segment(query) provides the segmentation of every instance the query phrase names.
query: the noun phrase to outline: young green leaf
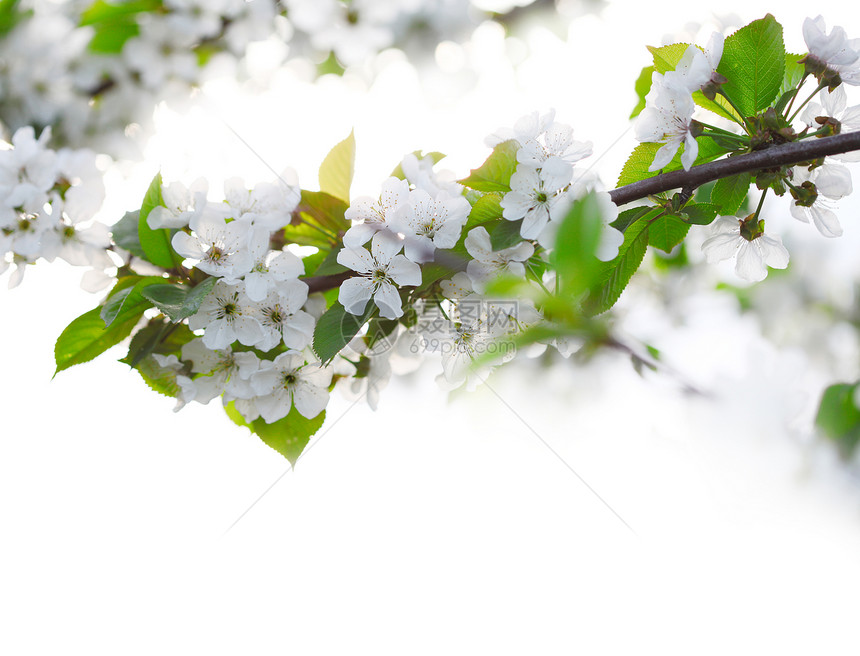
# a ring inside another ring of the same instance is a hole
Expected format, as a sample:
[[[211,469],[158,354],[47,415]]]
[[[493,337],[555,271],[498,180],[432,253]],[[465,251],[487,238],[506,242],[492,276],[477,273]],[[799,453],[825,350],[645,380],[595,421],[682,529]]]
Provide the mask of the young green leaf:
[[[602,230],[602,215],[596,194],[590,193],[572,203],[570,209],[561,222],[558,228],[551,262],[556,270],[561,291],[570,298],[576,299],[594,283],[595,276],[599,273],[600,262],[595,255],[600,241]]]
[[[501,143],[495,147],[492,153],[478,169],[473,169],[468,177],[458,182],[477,191],[491,192],[510,192],[510,179],[517,166],[517,152],[520,147],[519,143],[513,139]]]
[[[723,91],[746,117],[750,117],[767,108],[777,96],[784,80],[786,54],[783,43],[783,27],[768,13],[764,18],[752,22],[726,38],[722,57],[717,71],[729,80],[723,85]]]
[[[655,70],[655,66],[648,66],[643,68],[634,85],[634,90],[638,99],[637,103],[628,119],[636,118],[646,106],[646,101],[645,99],[651,88],[652,76]]]
[[[313,350],[323,362],[327,362],[334,358],[341,349],[343,349],[375,312],[376,307],[371,299],[366,307],[364,315],[360,317],[347,312],[342,304],[336,301],[320,318],[315,328],[313,342]]]
[[[591,289],[585,308],[589,315],[596,315],[607,311],[615,304],[631,278],[640,265],[646,252],[649,238],[648,222],[641,220],[630,225],[624,235],[624,241],[619,250],[618,256],[606,265],[598,283]]]
[[[334,146],[324,159],[319,170],[319,182],[321,191],[348,203],[350,199],[350,189],[354,174],[356,144],[353,130],[348,137]]]
[[[722,178],[717,181],[711,193],[711,202],[719,207],[719,214],[726,216],[733,216],[738,212],[748,194],[751,182],[751,176],[747,171],[727,178]]]
[[[147,191],[139,214],[138,233],[140,244],[147,260],[153,264],[168,269],[181,262],[181,258],[174,252],[171,246],[171,232],[167,229],[153,229],[149,227],[146,221],[151,211],[158,206],[164,206],[161,188],[163,183],[160,171],[153,179]]]

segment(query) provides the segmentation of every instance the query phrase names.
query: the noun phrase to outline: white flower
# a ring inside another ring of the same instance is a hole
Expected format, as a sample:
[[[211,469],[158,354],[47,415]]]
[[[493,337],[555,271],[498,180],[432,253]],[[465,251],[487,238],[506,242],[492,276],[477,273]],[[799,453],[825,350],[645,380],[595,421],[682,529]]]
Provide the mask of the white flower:
[[[396,212],[405,205],[409,196],[409,185],[407,181],[394,177],[390,177],[383,183],[379,199],[375,199],[368,197],[359,197],[353,200],[351,206],[345,211],[345,218],[354,223],[346,232],[343,237],[344,246],[348,248],[354,248],[362,246],[368,241],[380,230],[389,229]]]
[[[465,246],[468,252],[474,259],[468,262],[466,271],[476,291],[483,292],[485,286],[493,277],[505,272],[520,277],[525,276],[525,262],[534,254],[534,246],[530,242],[524,241],[511,247],[497,251],[493,250],[489,234],[484,227],[480,226],[470,230],[465,240]]]
[[[820,80],[829,71],[838,74],[842,82],[853,85],[860,85],[860,39],[848,39],[844,29],[838,26],[834,27],[829,35],[826,32],[826,23],[820,14],[814,19],[808,18],[804,21],[802,31],[809,53],[806,59],[811,60],[814,69],[827,69],[813,71]]]
[[[410,192],[406,205],[400,208],[395,219],[396,228],[405,235],[404,253],[407,258],[418,264],[432,260],[436,248],[447,249],[456,245],[471,210],[469,202],[462,196],[451,197],[444,191],[433,197],[421,188]]]
[[[827,89],[823,89],[819,95],[822,104],[810,101],[800,118],[812,129],[817,129],[821,126],[815,119],[819,117],[831,117],[840,123],[840,134],[860,130],[860,104],[847,108],[847,95],[844,87],[840,85],[831,92]],[[860,152],[855,151],[831,156],[842,161],[860,161]]]
[[[57,176],[56,153],[46,146],[51,137],[51,127],[44,128],[38,140],[36,140],[33,127],[25,126],[17,130],[12,137],[13,148],[9,150],[0,150],[0,199],[19,194],[30,196],[36,191],[46,192],[53,187]]]
[[[672,83],[676,83],[684,87],[691,93],[700,89],[714,79],[714,75],[721,59],[724,45],[724,35],[715,31],[710,38],[704,52],[697,45],[690,45],[687,49],[674,70],[666,73],[664,77]]]
[[[177,392],[176,397],[177,402],[173,412],[179,412],[190,400],[196,400],[197,391],[194,386],[192,380],[187,376],[181,373],[184,367],[178,359],[176,355],[172,355],[151,354],[150,357],[161,371],[157,375],[161,377],[164,376],[172,378],[177,387]]]
[[[301,415],[309,419],[317,416],[326,407],[329,397],[328,387],[331,382],[332,374],[331,370],[307,363],[302,355],[294,353],[283,353],[272,361],[263,361],[260,370],[251,377],[251,384],[257,395],[254,400],[258,411],[267,423],[272,423],[286,416],[294,405]]]
[[[695,105],[689,91],[679,82],[655,72],[652,77],[652,87],[646,99],[646,107],[637,118],[635,125],[636,138],[641,142],[666,143],[657,152],[649,171],[658,171],[670,163],[682,143],[686,146],[681,161],[684,169],[689,171],[698,154],[698,144],[691,132],[691,122]]]
[[[273,288],[279,283],[295,280],[304,273],[304,266],[302,260],[290,251],[267,251],[268,242],[263,244],[257,243],[257,247],[262,246],[263,252],[252,251],[255,263],[251,271],[244,274],[245,292],[252,301],[257,302],[262,301]],[[256,246],[252,243],[252,249]]]
[[[204,329],[203,343],[210,349],[224,349],[237,340],[247,346],[256,345],[265,337],[260,322],[252,315],[252,304],[239,286],[233,286],[219,280],[215,285],[212,291],[203,301],[197,313],[189,318],[189,327],[193,330]]]
[[[454,274],[450,280],[444,280],[440,282],[440,288],[444,298],[455,300],[464,298],[475,292],[473,285],[472,280],[467,273],[462,271]]]
[[[558,163],[565,162],[567,170],[571,172],[574,163],[592,154],[592,143],[574,141],[572,128],[566,124],[556,122],[554,109],[542,114],[536,111],[518,119],[512,130],[504,128],[486,138],[484,142],[493,147],[506,140],[515,139],[520,145],[517,154],[517,162],[541,170],[550,160],[555,160],[555,173],[564,169]]]
[[[186,258],[196,260],[195,267],[213,276],[237,278],[250,271],[254,263],[254,259],[251,250],[253,242],[255,250],[260,251],[259,242],[268,243],[269,232],[260,228],[254,228],[247,222],[234,220],[228,223],[220,216],[205,214],[194,219],[190,226],[193,231],[193,236],[181,231],[173,235],[172,246],[176,252]]]
[[[418,265],[399,253],[402,244],[378,232],[372,239],[370,253],[364,248],[344,248],[338,253],[337,262],[359,273],[359,275],[348,279],[341,284],[339,295],[339,300],[349,313],[359,315],[363,314],[368,300],[373,299],[380,311],[381,316],[388,319],[399,318],[403,313],[401,300],[396,285],[418,286],[421,282],[421,271]]]
[[[524,165],[519,165],[510,180],[511,191],[506,193],[500,204],[503,209],[503,217],[509,221],[523,220],[520,232],[523,239],[535,239],[549,220],[551,208],[558,199],[560,191],[570,183],[572,171],[565,162],[556,159],[548,161],[540,170]]]
[[[793,183],[795,187],[808,190],[810,194],[803,200],[795,199],[789,208],[793,217],[803,222],[811,221],[824,237],[840,237],[843,231],[836,215],[833,211],[834,206],[832,201],[838,200],[852,192],[851,174],[847,167],[831,160],[825,160],[824,164],[810,171],[805,167],[794,167],[793,172]]]
[[[736,256],[736,274],[749,281],[762,281],[767,275],[767,267],[783,269],[787,267],[790,257],[779,237],[770,237],[763,232],[763,221],[756,221],[753,215],[744,220],[734,217],[719,217],[710,227],[711,235],[703,242],[702,249],[709,263],[715,263]]]
[[[263,337],[257,345],[262,351],[268,351],[283,342],[289,349],[302,350],[311,343],[316,320],[309,314],[301,310],[308,297],[308,285],[301,280],[290,280],[276,285],[263,300],[252,306],[252,312],[261,324],[263,331]]]
[[[292,171],[287,170],[274,183],[260,182],[252,190],[248,190],[240,178],[231,178],[225,181],[224,188],[226,203],[233,218],[245,221],[256,227],[262,227],[272,232],[281,229],[290,223],[292,215],[300,200],[300,192],[297,186],[289,184],[284,180],[296,178]]]
[[[207,347],[201,338],[197,338],[183,345],[181,352],[182,359],[192,362],[191,372],[197,375],[192,382],[196,392],[194,399],[202,404],[206,404],[214,398],[225,394],[228,400],[236,398],[247,398],[253,395],[253,390],[250,385],[250,376],[260,368],[259,359],[253,352],[232,352],[229,348],[213,350]]]
[[[431,155],[427,155],[420,159],[413,153],[409,153],[402,158],[401,167],[406,180],[417,189],[423,189],[433,196],[443,191],[452,196],[462,195],[463,186],[456,182],[454,174],[449,171],[434,172],[435,161]]]
[[[201,178],[192,183],[190,189],[180,182],[175,181],[161,187],[162,197],[165,206],[155,206],[147,217],[147,225],[153,230],[163,228],[175,229],[187,227],[191,220],[201,215],[208,207],[207,197],[208,182]]]
[[[591,155],[592,145],[590,141],[575,141],[573,137],[573,129],[568,124],[551,121],[547,124],[531,116],[527,122],[529,136],[520,124],[520,131],[514,126],[514,132],[519,134],[518,139],[521,145],[517,153],[517,162],[538,168],[542,167],[549,159],[559,159],[565,162],[571,167],[580,160]]]

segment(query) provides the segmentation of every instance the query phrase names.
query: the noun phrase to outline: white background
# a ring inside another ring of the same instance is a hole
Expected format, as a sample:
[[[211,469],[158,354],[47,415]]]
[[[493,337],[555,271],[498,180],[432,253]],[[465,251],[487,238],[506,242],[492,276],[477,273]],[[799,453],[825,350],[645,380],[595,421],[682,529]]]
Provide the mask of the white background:
[[[449,399],[433,385],[434,369],[391,383],[375,413],[334,393],[326,424],[296,468],[224,417],[217,404],[171,412],[173,401],[153,394],[121,363],[121,347],[53,379],[52,344],[65,325],[97,302],[78,288],[79,270],[42,264],[29,270],[21,288],[0,295],[4,424],[0,453],[0,652],[12,654],[275,654],[595,654],[856,653],[860,539],[860,481],[808,432],[818,381],[804,378],[803,354],[768,346],[753,323],[716,302],[704,302],[698,326],[663,344],[679,373],[638,377],[620,355],[607,355],[592,368],[511,366],[481,390]],[[262,101],[228,103],[212,88],[213,104],[195,109],[190,126],[165,113],[146,168],[130,184],[135,194],[109,200],[106,213],[132,208],[155,169],[186,182],[205,174],[216,191],[224,177],[240,174],[250,183],[272,175],[224,124],[231,126],[274,170],[294,166],[304,187],[314,188],[316,168],[327,150],[355,127],[359,153],[355,193],[373,193],[403,153],[419,148],[450,153],[447,164],[461,177],[487,156],[482,137],[533,109],[552,108],[601,154],[624,132],[633,102],[632,82],[649,57],[643,47],[710,15],[690,3],[610,2],[602,17],[583,17],[561,41],[544,30],[530,36],[533,58],[516,75],[497,51],[499,40],[490,32],[474,62],[482,77],[458,90],[449,77],[423,86],[393,57],[370,92],[326,81],[315,88],[276,79]],[[860,36],[860,15],[833,2],[791,6],[720,2],[745,23],[771,10],[785,27],[787,47],[802,51],[801,22],[810,10]],[[633,143],[628,132],[599,165],[609,186]],[[860,241],[857,215],[841,212],[848,251]],[[682,394],[679,380],[691,381],[708,393],[704,398]],[[846,361],[845,370],[856,377],[857,361]]]

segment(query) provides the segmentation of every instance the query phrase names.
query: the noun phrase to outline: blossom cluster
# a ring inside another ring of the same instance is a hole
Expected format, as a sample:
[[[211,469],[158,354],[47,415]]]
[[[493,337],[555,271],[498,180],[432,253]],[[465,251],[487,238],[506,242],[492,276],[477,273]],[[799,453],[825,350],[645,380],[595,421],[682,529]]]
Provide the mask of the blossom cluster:
[[[298,189],[282,180],[290,174],[286,173],[273,183],[260,183],[249,191],[238,178],[225,181],[225,202],[212,202],[207,199],[208,184],[201,179],[188,188],[177,181],[161,187],[163,205],[156,207],[146,219],[150,229],[174,229],[171,245],[187,266],[217,280],[194,314],[188,318],[188,327],[203,334],[182,346],[181,360],[175,355],[152,354],[163,373],[171,371],[178,389],[179,407],[192,400],[205,404],[221,395],[225,403],[235,402],[236,409],[250,422],[261,416],[268,423],[285,417],[293,406],[306,418],[315,417],[325,408],[332,371],[321,367],[309,348],[316,322],[322,310],[318,297],[309,299],[307,284],[298,277],[305,274],[302,260],[290,250],[277,247],[276,236],[291,220],[300,198]]]
[[[655,153],[648,172],[661,171],[670,166],[683,144],[680,166],[688,171],[699,155],[699,137],[710,137],[731,146],[730,150],[740,153],[800,139],[857,130],[860,107],[848,107],[843,83],[860,84],[860,40],[849,40],[840,26],[828,33],[823,17],[807,18],[802,29],[809,52],[796,63],[804,65],[804,74],[795,88],[790,89],[780,112],[744,117],[723,89],[727,79],[719,71],[726,41],[725,36],[715,31],[704,50],[695,45],[688,46],[673,70],[653,73],[644,108],[637,118],[635,126],[637,139],[642,142],[663,144]],[[736,256],[736,273],[747,280],[758,281],[766,278],[768,266],[782,269],[788,265],[789,255],[778,236],[765,234],[761,211],[765,193],[771,188],[778,196],[790,191],[792,217],[804,222],[812,222],[824,237],[837,237],[843,233],[834,210],[834,203],[852,192],[851,177],[847,167],[829,158],[757,177],[756,184],[763,192],[759,210],[748,216],[722,217],[711,225],[711,234],[702,245],[708,261],[715,262]],[[788,113],[808,76],[816,78],[820,84],[792,115]],[[720,95],[722,114],[710,114],[723,128],[702,121],[704,110],[717,111],[714,101]],[[799,113],[804,128],[796,130],[792,123]],[[816,93],[820,93],[820,103],[810,102]],[[734,123],[725,119],[733,116]]]
[[[181,105],[193,89],[214,76],[227,74],[244,78],[254,75],[253,57],[264,51],[276,66],[298,57],[320,62],[331,52],[342,67],[362,65],[385,48],[419,43],[413,36],[422,30],[432,35],[422,44],[460,38],[474,28],[480,15],[468,0],[414,0],[406,3],[359,0],[150,0],[134,3],[57,3],[50,0],[26,0],[4,4],[0,10],[0,123],[11,131],[26,125],[53,127],[55,138],[66,145],[84,145],[117,157],[139,157],[139,143],[130,137],[149,134],[153,108],[161,101]]]
[[[37,139],[33,128],[23,127],[16,131],[7,147],[0,150],[0,264],[0,275],[13,264],[17,267],[9,278],[8,285],[13,288],[21,282],[27,265],[34,263],[40,258],[50,262],[59,258],[75,266],[91,267],[82,280],[84,287],[92,291],[103,288],[109,281],[104,270],[116,266],[107,253],[111,241],[108,227],[92,219],[102,205],[105,193],[101,171],[97,169],[95,153],[88,150],[61,149],[56,152],[47,146],[52,131],[47,127]]]

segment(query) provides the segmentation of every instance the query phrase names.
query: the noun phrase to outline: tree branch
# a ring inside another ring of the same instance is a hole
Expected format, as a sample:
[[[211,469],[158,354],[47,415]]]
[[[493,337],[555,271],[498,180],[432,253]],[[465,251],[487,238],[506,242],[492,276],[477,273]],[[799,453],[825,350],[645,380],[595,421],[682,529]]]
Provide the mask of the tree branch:
[[[653,177],[620,187],[610,192],[611,199],[618,206],[662,192],[678,188],[693,189],[709,182],[741,173],[777,167],[817,159],[825,156],[860,150],[860,132],[852,132],[844,134],[806,140],[778,145],[743,155],[739,155],[693,167],[688,171],[681,170],[657,175]]]

